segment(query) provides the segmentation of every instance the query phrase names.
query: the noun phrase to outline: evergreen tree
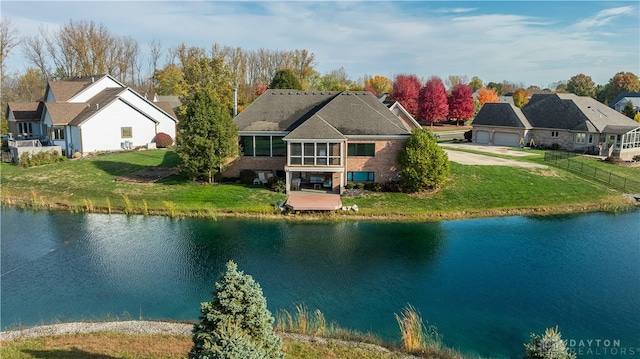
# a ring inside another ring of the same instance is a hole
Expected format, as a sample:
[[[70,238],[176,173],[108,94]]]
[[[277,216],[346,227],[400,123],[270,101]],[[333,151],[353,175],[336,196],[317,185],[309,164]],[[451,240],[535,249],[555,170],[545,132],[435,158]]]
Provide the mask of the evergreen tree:
[[[185,172],[190,179],[194,180],[202,174],[208,182],[212,183],[214,174],[222,170],[227,158],[234,156],[237,152],[237,127],[233,121],[228,109],[220,105],[210,90],[201,88],[190,96],[186,105],[184,114],[179,115],[178,129],[176,145],[176,152],[181,160],[180,168]]]
[[[300,82],[293,72],[289,69],[284,69],[277,71],[268,88],[275,89],[289,89],[302,90],[302,86]]]
[[[545,334],[541,336],[532,333],[530,342],[525,344],[526,353],[523,357],[523,359],[575,359],[577,355],[569,353],[567,346],[567,342],[561,338],[561,334],[556,325],[556,328],[550,328],[546,329]]]
[[[415,128],[405,144],[405,149],[399,153],[398,158],[401,167],[402,179],[402,184],[408,191],[415,192],[426,189],[436,188],[444,184],[449,174],[449,164],[448,157],[444,151],[437,143],[436,138],[432,132],[426,128]]]
[[[267,303],[260,286],[251,276],[237,270],[237,266],[233,261],[229,261],[226,266],[226,271],[219,281],[215,283],[216,292],[212,293],[213,301],[201,303],[201,315],[198,323],[194,325],[193,334],[193,346],[189,354],[189,359],[220,358],[284,358],[281,339],[274,333],[273,328],[274,319],[267,307]]]
[[[622,113],[626,115],[628,117],[632,119],[635,117],[636,113],[636,111],[632,102],[630,101],[629,100],[623,109]]]

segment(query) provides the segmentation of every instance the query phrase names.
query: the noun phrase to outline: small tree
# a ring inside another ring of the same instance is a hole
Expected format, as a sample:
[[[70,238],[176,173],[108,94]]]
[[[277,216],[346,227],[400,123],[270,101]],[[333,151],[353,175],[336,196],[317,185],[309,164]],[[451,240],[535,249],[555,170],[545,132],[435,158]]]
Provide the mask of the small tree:
[[[526,352],[522,359],[576,359],[576,354],[570,354],[568,349],[566,340],[562,340],[561,335],[557,326],[554,328],[547,328],[543,337],[531,332],[531,339],[529,343],[524,344]]]
[[[228,109],[220,105],[211,92],[206,89],[199,89],[189,98],[185,108],[185,113],[179,117],[176,152],[181,160],[180,168],[194,181],[199,175],[203,175],[210,184],[213,180],[214,174],[220,171],[226,163],[227,158],[234,156],[237,152],[237,128],[231,117]]]
[[[267,307],[267,303],[260,286],[251,276],[237,270],[237,266],[233,261],[229,261],[226,266],[226,270],[219,282],[215,283],[216,292],[212,293],[214,301],[201,303],[199,323],[195,324],[193,330],[193,346],[189,353],[189,359],[218,358],[284,358],[281,339],[274,333],[273,328],[274,319]]]
[[[403,186],[409,191],[414,192],[426,189],[436,188],[444,184],[449,174],[449,164],[448,157],[444,151],[437,143],[436,138],[431,131],[425,128],[415,128],[405,144],[405,149],[399,153],[398,158],[401,168]]]
[[[634,119],[635,115],[636,115],[636,111],[632,102],[630,101],[628,101],[623,109],[622,113],[624,114],[628,117],[632,119]]]
[[[284,69],[277,71],[268,88],[275,89],[289,89],[302,90],[302,86],[300,82],[294,73],[289,69]]]

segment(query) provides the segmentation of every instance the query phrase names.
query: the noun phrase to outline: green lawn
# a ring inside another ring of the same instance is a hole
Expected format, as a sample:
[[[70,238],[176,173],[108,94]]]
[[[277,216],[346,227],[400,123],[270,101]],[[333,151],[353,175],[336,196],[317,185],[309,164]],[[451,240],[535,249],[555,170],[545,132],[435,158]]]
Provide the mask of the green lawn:
[[[273,204],[278,200],[284,200],[287,196],[270,191],[264,187],[226,184],[210,186],[190,181],[178,174],[155,183],[135,183],[116,181],[118,177],[151,166],[175,167],[180,161],[172,150],[154,150],[112,154],[23,169],[13,164],[1,163],[2,202],[7,205],[30,206],[41,208],[67,208],[74,211],[128,212],[145,214],[214,216],[228,213],[266,216],[274,214]],[[541,169],[529,169],[500,166],[469,166],[451,163],[451,175],[444,187],[434,193],[407,194],[401,193],[370,193],[359,197],[342,199],[345,205],[357,204],[360,209],[359,215],[372,216],[398,216],[426,218],[493,215],[517,211],[562,211],[574,208],[599,209],[623,206],[620,201],[621,193],[599,182],[585,179],[559,168]],[[640,168],[626,168],[605,164],[598,164],[613,167],[629,175],[640,177]],[[537,162],[543,162],[540,154],[526,160]]]

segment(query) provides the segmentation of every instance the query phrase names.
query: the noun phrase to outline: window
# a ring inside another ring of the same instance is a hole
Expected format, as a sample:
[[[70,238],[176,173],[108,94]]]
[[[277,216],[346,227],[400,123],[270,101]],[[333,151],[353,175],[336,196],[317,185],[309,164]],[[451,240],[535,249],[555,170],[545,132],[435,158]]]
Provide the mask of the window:
[[[575,142],[578,144],[584,144],[586,141],[586,134],[584,133],[577,133],[575,136]]]
[[[314,150],[315,144],[313,143],[305,143],[303,146],[303,164],[308,165],[314,165]]]
[[[51,139],[56,140],[63,140],[65,139],[65,135],[64,128],[60,127],[54,127],[51,132]]]
[[[18,130],[19,134],[25,134],[28,136],[32,135],[33,133],[33,127],[31,122],[19,122],[17,123],[18,127]]]
[[[356,182],[373,182],[375,179],[375,173],[373,172],[347,172],[347,181]]]
[[[254,137],[255,141],[255,156],[270,156],[270,149],[271,145],[269,136],[256,136]]]
[[[339,166],[341,163],[340,148],[340,143],[315,143],[290,143],[289,164],[294,165],[321,166],[332,165]]]
[[[372,157],[375,156],[375,143],[349,143],[348,146],[348,156],[368,156]]]
[[[121,138],[132,138],[132,127],[121,127]]]
[[[558,131],[551,131],[551,137],[555,138],[559,137],[559,135]]]
[[[251,136],[241,136],[240,139],[240,147],[241,145],[243,155],[248,156],[253,156],[253,137]]]
[[[283,140],[283,137],[277,136],[273,136],[272,139],[272,156],[277,157],[281,157],[286,156],[286,144]]]

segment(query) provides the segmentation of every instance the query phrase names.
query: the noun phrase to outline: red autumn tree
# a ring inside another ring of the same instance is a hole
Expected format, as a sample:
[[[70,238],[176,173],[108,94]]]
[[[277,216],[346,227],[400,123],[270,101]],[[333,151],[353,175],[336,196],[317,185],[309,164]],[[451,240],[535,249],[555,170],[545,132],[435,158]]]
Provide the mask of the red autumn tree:
[[[452,119],[463,120],[467,120],[473,117],[474,113],[474,104],[471,89],[468,85],[460,83],[454,86],[448,98],[449,112],[448,116]]]
[[[420,89],[418,99],[418,118],[432,123],[442,121],[446,119],[449,112],[449,109],[446,90],[442,80],[438,77],[432,77],[426,82],[425,86]]]
[[[268,88],[266,84],[263,84],[261,83],[256,86],[255,95],[258,96],[262,95]]]
[[[478,101],[480,105],[481,106],[485,104],[486,103],[495,103],[499,102],[499,97],[498,97],[496,89],[483,87],[483,88],[479,89],[478,92]]]
[[[392,90],[390,94],[391,99],[399,102],[412,116],[416,116],[418,109],[418,96],[421,85],[420,80],[414,75],[401,74],[396,76],[392,86]]]

